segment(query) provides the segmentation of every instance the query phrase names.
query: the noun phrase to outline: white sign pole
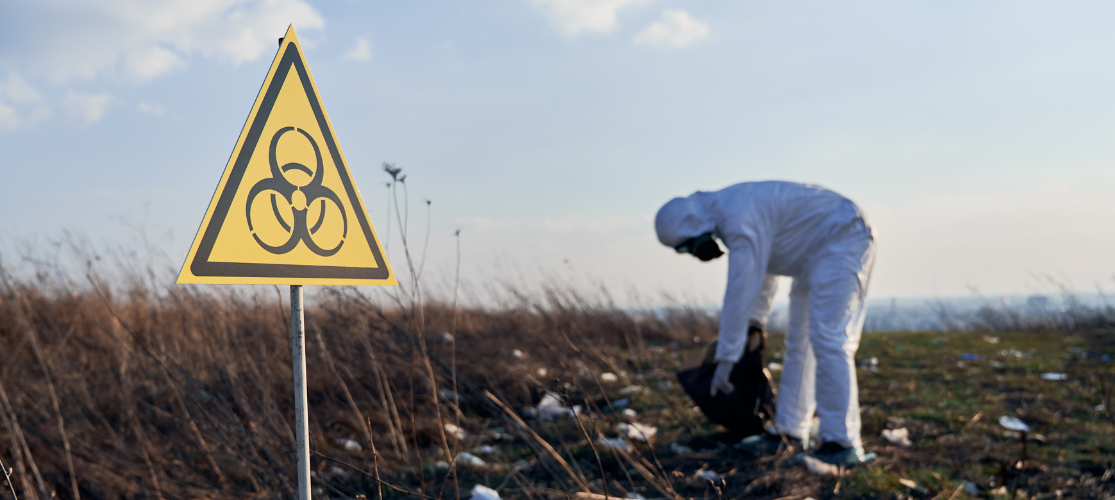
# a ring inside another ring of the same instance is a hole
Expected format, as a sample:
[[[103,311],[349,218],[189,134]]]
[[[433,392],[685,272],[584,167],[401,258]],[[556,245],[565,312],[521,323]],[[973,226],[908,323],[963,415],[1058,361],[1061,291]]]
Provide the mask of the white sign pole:
[[[291,309],[291,341],[293,364],[293,377],[295,397],[295,411],[296,425],[294,430],[297,443],[297,454],[298,500],[310,500],[310,468],[306,373],[305,350],[305,338],[302,285],[290,285]]]

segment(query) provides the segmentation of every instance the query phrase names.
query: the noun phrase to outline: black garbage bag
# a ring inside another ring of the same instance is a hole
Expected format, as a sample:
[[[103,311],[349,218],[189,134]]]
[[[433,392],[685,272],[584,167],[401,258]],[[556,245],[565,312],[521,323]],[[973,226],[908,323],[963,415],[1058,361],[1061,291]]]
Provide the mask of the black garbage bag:
[[[747,349],[740,361],[735,365],[729,379],[735,388],[732,393],[710,396],[710,387],[717,364],[715,360],[716,342],[712,342],[703,349],[701,354],[683,365],[676,374],[680,384],[709,420],[727,428],[729,440],[738,440],[764,431],[763,417],[773,418],[774,396],[769,375],[764,369],[762,355],[765,345],[765,335],[761,328],[751,327]]]

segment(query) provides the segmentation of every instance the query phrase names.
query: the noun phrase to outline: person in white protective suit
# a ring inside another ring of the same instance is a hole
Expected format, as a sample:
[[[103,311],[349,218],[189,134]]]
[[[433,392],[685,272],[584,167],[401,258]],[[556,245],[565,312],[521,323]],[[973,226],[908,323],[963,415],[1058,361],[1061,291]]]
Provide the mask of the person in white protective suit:
[[[723,255],[715,239],[719,239],[728,249],[728,282],[723,304],[716,354],[717,365],[711,388],[712,393],[734,391],[728,376],[744,351],[749,326],[766,322],[777,285],[776,276],[792,276],[789,322],[775,417],[776,429],[805,447],[815,410],[820,420],[819,447],[808,453],[829,463],[849,465],[870,460],[875,455],[863,453],[854,356],[859,343],[866,312],[866,295],[874,259],[875,246],[873,230],[857,206],[843,196],[818,186],[788,182],[770,181],[737,184],[715,192],[697,192],[685,198],[673,198],[658,211],[655,222],[659,242],[707,261]],[[773,451],[780,439],[774,434],[744,439],[740,447],[754,453]]]

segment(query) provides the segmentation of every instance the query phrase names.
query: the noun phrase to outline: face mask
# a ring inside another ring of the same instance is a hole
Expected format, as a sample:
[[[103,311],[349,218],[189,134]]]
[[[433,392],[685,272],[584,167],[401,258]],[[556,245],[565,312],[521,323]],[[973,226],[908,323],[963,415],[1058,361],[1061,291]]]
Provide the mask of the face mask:
[[[694,238],[690,238],[675,248],[678,253],[688,253],[692,254],[702,261],[710,261],[723,255],[724,253],[716,242],[711,233],[706,233]]]

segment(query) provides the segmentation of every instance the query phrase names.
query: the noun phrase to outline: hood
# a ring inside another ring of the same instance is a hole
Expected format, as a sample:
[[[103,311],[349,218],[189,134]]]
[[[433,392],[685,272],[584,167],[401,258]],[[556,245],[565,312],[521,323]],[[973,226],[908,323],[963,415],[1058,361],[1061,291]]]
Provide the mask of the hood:
[[[716,228],[712,218],[698,198],[699,192],[687,197],[681,197],[675,198],[666,203],[658,212],[655,219],[655,226],[658,238],[661,243],[672,248],[677,246],[687,240],[715,230]]]

